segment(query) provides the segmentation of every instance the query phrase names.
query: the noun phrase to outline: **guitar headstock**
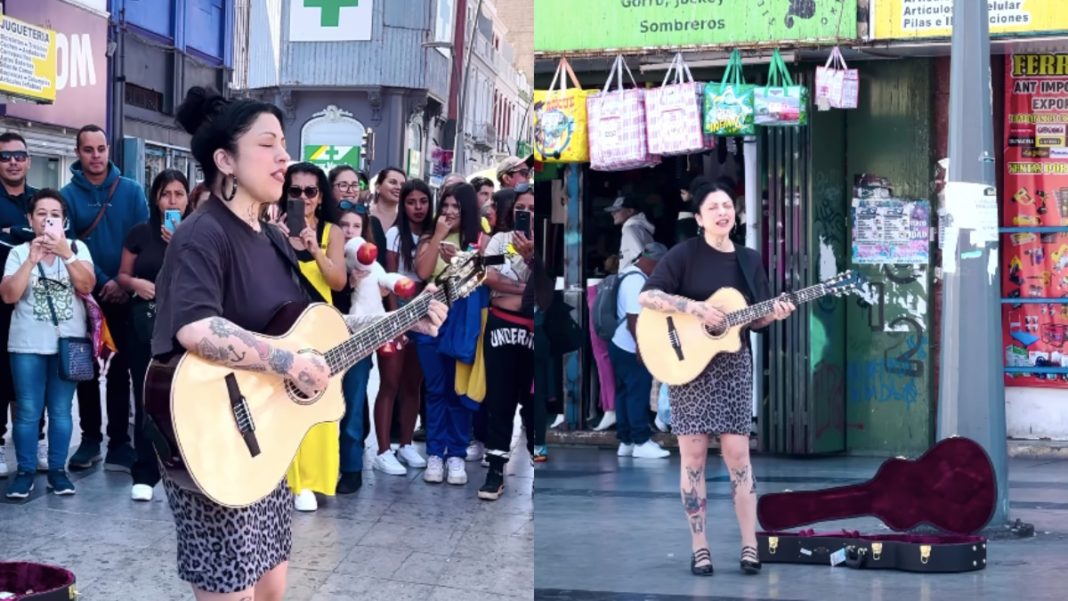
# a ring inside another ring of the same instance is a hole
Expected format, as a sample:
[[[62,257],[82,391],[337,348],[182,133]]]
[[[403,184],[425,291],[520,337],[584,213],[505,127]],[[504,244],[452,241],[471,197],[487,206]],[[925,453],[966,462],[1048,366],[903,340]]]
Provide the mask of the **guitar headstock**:
[[[848,270],[820,283],[826,288],[828,293],[840,297],[856,292],[865,284],[865,279],[858,273]]]
[[[472,293],[481,285],[485,278],[485,269],[487,265],[496,264],[496,257],[484,257],[476,251],[457,252],[451,260],[450,264],[435,281],[438,287],[445,292],[447,303],[451,305],[456,300],[466,297]]]

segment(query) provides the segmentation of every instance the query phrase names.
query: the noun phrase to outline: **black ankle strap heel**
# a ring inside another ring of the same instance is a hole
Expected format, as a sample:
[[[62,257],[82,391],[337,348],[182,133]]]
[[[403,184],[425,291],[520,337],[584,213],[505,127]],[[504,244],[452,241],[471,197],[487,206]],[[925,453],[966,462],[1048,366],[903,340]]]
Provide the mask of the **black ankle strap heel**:
[[[705,547],[694,552],[691,561],[691,573],[697,576],[712,576],[714,571],[710,551]],[[698,562],[704,562],[707,561],[707,565],[697,565]]]
[[[743,573],[752,575],[760,572],[762,565],[759,560],[759,556],[756,548],[751,546],[743,546],[740,559],[740,567]]]

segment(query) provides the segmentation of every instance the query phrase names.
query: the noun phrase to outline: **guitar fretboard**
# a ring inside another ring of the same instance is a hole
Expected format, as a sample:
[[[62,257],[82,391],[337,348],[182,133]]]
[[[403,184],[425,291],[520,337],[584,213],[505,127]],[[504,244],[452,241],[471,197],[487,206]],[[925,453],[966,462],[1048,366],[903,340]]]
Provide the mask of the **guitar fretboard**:
[[[344,342],[326,352],[324,356],[333,375],[346,371],[361,360],[372,354],[378,348],[408,330],[426,315],[430,301],[434,299],[448,304],[448,294],[444,288],[432,294],[424,292],[402,308],[385,316],[361,329]]]
[[[733,327],[748,324],[770,314],[774,311],[774,303],[784,297],[776,297],[776,298],[765,301],[731,313],[727,315],[727,321],[728,327]],[[813,301],[829,294],[829,288],[822,283],[801,290],[797,292],[784,295],[786,299],[797,305]]]

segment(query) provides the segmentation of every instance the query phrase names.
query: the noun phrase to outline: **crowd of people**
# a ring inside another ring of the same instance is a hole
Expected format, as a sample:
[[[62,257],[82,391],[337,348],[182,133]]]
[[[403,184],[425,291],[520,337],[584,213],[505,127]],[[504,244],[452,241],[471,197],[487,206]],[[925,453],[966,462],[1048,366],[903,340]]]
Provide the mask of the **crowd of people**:
[[[365,465],[386,476],[403,476],[418,469],[427,483],[467,484],[469,461],[488,467],[478,497],[495,501],[504,491],[504,466],[510,458],[516,407],[521,406],[531,457],[545,459],[544,445],[534,446],[533,405],[533,295],[525,293],[535,262],[532,173],[528,161],[511,156],[498,165],[497,181],[451,175],[438,190],[394,167],[385,168],[374,177],[345,164],[326,172],[312,163],[292,163],[285,169],[282,197],[256,217],[287,236],[303,276],[320,297],[346,315],[374,316],[398,309],[443,272],[458,252],[471,250],[504,257],[503,264],[489,267],[484,287],[473,297],[474,311],[452,312],[441,329],[473,327],[479,338],[462,350],[447,337],[408,332],[351,368],[342,378],[346,412],[340,423],[318,424],[305,438],[285,478],[298,511],[316,511],[320,497],[355,493],[362,487],[365,448],[375,454]],[[105,131],[90,124],[79,131],[71,182],[60,190],[37,190],[26,184],[31,162],[25,139],[13,132],[0,134],[0,261],[4,262],[0,315],[0,474],[11,472],[5,494],[8,499],[28,499],[39,471],[46,471],[48,487],[57,496],[76,493],[68,471],[87,469],[102,461],[104,470],[130,473],[132,500],[150,501],[162,474],[145,425],[143,382],[152,358],[157,284],[172,238],[183,223],[212,203],[212,189],[203,182],[193,187],[181,171],[160,171],[146,191],[112,162]],[[374,243],[381,268],[414,281],[416,288],[403,296],[370,280],[367,269],[352,269],[345,256],[349,242],[358,239]],[[83,342],[104,352],[80,378],[67,364]],[[74,395],[78,397],[80,444],[72,454]],[[288,211],[303,209],[303,231],[289,231]],[[10,406],[14,462],[3,454]],[[380,383],[373,404],[367,396],[374,369]],[[425,453],[414,444],[419,420],[425,437]],[[134,409],[132,436],[129,422],[131,397]],[[106,438],[101,408],[107,411]]]

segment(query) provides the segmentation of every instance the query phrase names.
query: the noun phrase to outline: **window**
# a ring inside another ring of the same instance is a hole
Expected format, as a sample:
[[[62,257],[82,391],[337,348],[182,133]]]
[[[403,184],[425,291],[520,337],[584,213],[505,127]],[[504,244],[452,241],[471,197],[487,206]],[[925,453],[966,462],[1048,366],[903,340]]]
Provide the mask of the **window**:
[[[435,24],[434,41],[442,43],[449,43],[453,42],[455,6],[455,0],[437,0],[437,11]],[[438,51],[447,57],[451,57],[451,51],[446,48],[438,48]]]

